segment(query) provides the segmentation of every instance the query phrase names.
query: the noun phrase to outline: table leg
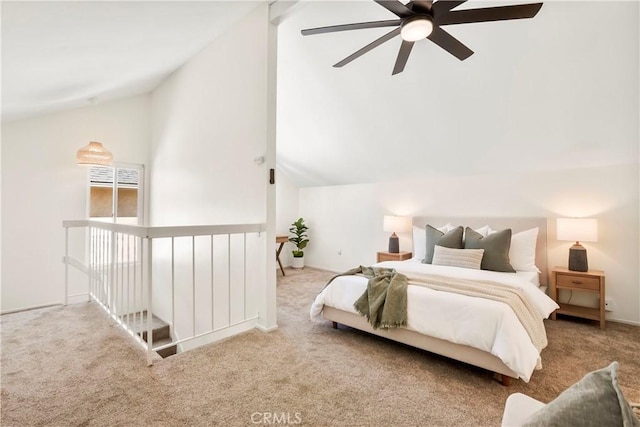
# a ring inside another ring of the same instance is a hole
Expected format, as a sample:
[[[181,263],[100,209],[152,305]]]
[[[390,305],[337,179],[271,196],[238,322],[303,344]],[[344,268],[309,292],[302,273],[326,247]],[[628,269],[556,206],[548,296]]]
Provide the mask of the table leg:
[[[283,276],[286,276],[282,265],[279,257],[284,245],[284,242],[281,242],[276,252],[276,258]]]

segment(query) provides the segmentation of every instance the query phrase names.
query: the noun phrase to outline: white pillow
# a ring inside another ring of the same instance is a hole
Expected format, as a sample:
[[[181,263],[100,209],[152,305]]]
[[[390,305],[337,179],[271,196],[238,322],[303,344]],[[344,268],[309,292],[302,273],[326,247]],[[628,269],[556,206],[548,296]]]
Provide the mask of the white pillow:
[[[537,238],[539,230],[538,226],[512,235],[509,253],[509,261],[514,270],[519,271],[528,271],[540,273],[540,272],[535,263]],[[489,235],[498,231],[489,228]]]
[[[484,237],[486,237],[491,229],[488,225],[486,225],[484,226],[473,230],[480,234]]]
[[[530,271],[540,273],[540,271],[535,264],[536,252],[536,246],[539,229],[537,227],[532,229],[520,232],[512,235],[509,256],[510,263],[516,271]]]
[[[491,226],[486,225],[474,230],[475,232],[479,233],[483,237],[487,237],[487,235],[491,232],[496,232],[489,227]],[[463,242],[466,236],[466,227],[462,227],[464,228],[463,237]]]
[[[451,223],[448,223],[440,227],[434,227],[445,234],[454,229],[458,227],[452,225]]]
[[[426,232],[425,228],[421,228],[413,225],[413,258],[422,261],[426,256]],[[448,232],[457,227],[455,227],[449,223],[439,227],[435,227],[440,231],[446,234]]]
[[[426,254],[426,233],[425,229],[415,226],[411,229],[413,230],[413,258],[421,261],[425,258]]]
[[[434,254],[432,264],[436,265],[458,267],[480,270],[481,263],[484,252],[484,249],[456,249],[448,248],[437,245],[434,248]]]

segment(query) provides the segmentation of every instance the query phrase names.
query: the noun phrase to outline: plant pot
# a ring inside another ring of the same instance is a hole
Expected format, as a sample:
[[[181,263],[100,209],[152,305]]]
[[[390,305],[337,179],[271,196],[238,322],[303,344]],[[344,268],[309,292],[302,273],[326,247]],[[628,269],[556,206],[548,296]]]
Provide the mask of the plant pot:
[[[293,257],[292,266],[292,268],[297,269],[303,269],[304,267],[304,257]]]

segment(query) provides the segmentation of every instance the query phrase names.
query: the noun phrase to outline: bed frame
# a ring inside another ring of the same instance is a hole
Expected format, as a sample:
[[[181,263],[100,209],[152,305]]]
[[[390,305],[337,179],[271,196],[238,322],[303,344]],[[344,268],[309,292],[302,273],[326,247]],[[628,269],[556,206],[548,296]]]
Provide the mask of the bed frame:
[[[518,379],[518,374],[505,365],[499,358],[487,352],[471,347],[454,343],[422,334],[406,328],[400,328],[384,330],[382,329],[374,330],[363,316],[326,306],[323,309],[323,317],[333,322],[333,327],[337,328],[340,324],[389,339],[476,366],[499,374],[503,385],[508,386],[512,377]],[[539,228],[538,239],[536,247],[536,264],[541,271],[540,278],[541,287],[546,287],[548,281],[547,252],[547,218],[456,218],[414,217],[413,225],[423,228],[428,224],[440,227],[448,222],[455,226],[460,225],[478,228],[487,225],[496,230],[511,228],[514,234],[518,232],[537,227]]]

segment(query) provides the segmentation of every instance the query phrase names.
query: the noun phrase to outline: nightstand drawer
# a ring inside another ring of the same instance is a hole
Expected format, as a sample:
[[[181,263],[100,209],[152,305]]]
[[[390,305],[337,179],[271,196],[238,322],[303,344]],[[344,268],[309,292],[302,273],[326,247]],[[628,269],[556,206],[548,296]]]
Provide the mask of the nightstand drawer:
[[[605,329],[606,320],[605,319],[605,278],[604,271],[598,270],[590,270],[586,272],[578,272],[570,270],[564,267],[556,267],[551,270],[550,293],[550,297],[560,305],[557,313],[562,314],[596,320],[599,321],[601,329]],[[559,298],[559,290],[566,290],[580,292],[597,293],[599,298],[599,306],[591,308],[565,303],[560,303]],[[556,320],[556,311],[550,315],[552,320]]]
[[[600,288],[600,279],[596,277],[582,277],[571,274],[572,275],[567,274],[557,273],[556,278],[556,286],[559,288],[568,288],[588,290],[598,291]]]

